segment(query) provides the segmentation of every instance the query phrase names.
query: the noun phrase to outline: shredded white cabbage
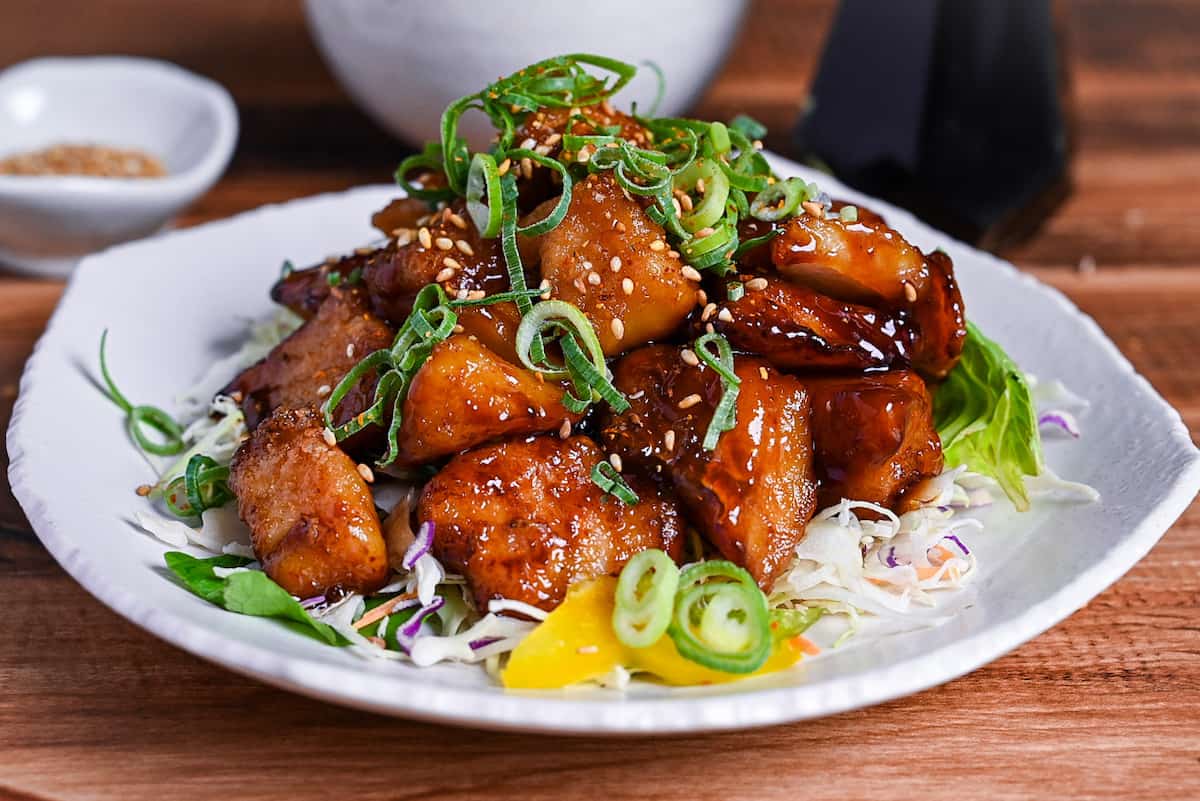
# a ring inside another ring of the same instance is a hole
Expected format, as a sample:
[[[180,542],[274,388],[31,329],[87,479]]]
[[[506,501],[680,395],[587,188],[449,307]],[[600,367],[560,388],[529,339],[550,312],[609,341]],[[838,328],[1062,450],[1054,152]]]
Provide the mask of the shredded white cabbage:
[[[254,554],[250,544],[250,531],[238,517],[234,505],[206,510],[201,517],[201,527],[194,528],[177,519],[165,517],[152,512],[139,510],[133,513],[138,526],[161,541],[176,548],[194,546],[215,554],[231,554],[254,559]]]
[[[279,307],[270,318],[250,324],[248,337],[237,351],[212,363],[201,378],[192,386],[179,394],[175,401],[182,407],[185,416],[194,416],[202,413],[212,397],[218,393],[232,377],[266,356],[272,348],[296,330],[303,322],[301,318],[285,307]]]

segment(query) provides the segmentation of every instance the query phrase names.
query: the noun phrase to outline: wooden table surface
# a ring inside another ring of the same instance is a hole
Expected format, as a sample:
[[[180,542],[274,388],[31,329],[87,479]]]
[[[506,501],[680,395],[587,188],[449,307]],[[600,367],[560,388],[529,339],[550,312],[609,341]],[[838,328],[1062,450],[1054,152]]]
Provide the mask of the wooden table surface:
[[[0,799],[158,798],[555,799],[589,796],[675,799],[1052,798],[1194,799],[1200,797],[1200,509],[1195,504],[1130,574],[1063,624],[969,676],[913,697],[815,722],[736,734],[632,740],[565,739],[472,732],[377,717],[290,695],[227,672],[167,646],[112,613],[81,590],[45,552],[4,484],[0,489],[0,590],[4,622],[0,644]],[[1075,193],[1034,239],[1005,256],[1063,290],[1092,315],[1196,432],[1200,425],[1200,372],[1194,342],[1200,319],[1200,12],[1190,0],[1078,0],[1063,11],[1070,42],[1079,133]],[[243,129],[238,155],[225,179],[186,213],[180,224],[195,224],[275,201],[386,179],[403,149],[351,107],[316,56],[295,2],[58,2],[7,0],[0,30],[0,65],[47,53],[129,52],[169,58],[224,82],[239,100]],[[768,0],[757,5],[726,67],[696,112],[721,118],[743,109],[786,133],[802,101],[831,13],[831,2]],[[21,368],[60,293],[62,285],[0,275],[0,426],[5,426]]]

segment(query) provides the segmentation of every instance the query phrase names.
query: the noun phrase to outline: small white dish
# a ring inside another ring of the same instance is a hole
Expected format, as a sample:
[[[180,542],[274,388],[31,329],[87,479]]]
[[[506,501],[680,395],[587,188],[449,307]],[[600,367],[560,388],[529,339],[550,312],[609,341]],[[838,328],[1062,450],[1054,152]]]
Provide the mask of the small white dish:
[[[238,134],[236,107],[227,91],[217,84],[166,62],[126,57],[89,57],[85,58],[43,58],[22,63],[0,72],[0,158],[64,143],[91,144],[144,151],[162,160],[169,175],[150,179],[120,179],[82,176],[0,176],[0,265],[43,276],[66,276],[81,257],[112,245],[152,234],[214,184],[229,162]]]
[[[674,117],[694,103],[722,63],[737,34],[746,6],[746,0],[617,0],[574,4],[557,0],[439,0],[435,2],[395,2],[391,0],[305,0],[308,26],[327,63],[351,96],[381,125],[414,146],[436,137],[442,112],[450,102],[526,65],[564,53],[599,53],[636,64],[652,61],[662,69],[667,83],[657,114]],[[657,90],[654,72],[642,68],[620,95],[622,107],[635,99],[642,110],[648,110]],[[493,130],[481,113],[465,114],[460,130],[477,146],[484,146]]]
[[[1047,439],[1046,462],[1064,476],[1096,486],[1103,500],[1092,504],[1038,503],[1025,515],[1002,503],[979,510],[988,527],[968,540],[979,564],[972,605],[937,627],[880,637],[857,636],[788,671],[732,684],[681,689],[634,683],[627,694],[598,688],[516,693],[503,691],[476,665],[442,665],[424,669],[401,663],[369,661],[298,635],[275,621],[231,614],[192,595],[164,574],[162,545],[129,522],[145,502],[133,490],[153,476],[128,439],[122,415],[98,389],[96,358],[100,332],[109,327],[108,360],[120,387],[133,401],[171,408],[171,397],[235,347],[242,320],[263,317],[273,308],[266,293],[285,258],[306,265],[372,240],[369,215],[396,196],[396,187],[374,187],[300,200],[112,249],[83,260],[25,370],[7,441],[12,489],[46,548],[88,591],[128,619],[193,654],[275,685],[327,700],[387,714],[479,727],[565,733],[685,733],[766,725],[827,715],[914,693],[972,671],[1058,623],[1105,589],[1143,556],[1190,503],[1200,485],[1200,457],[1181,419],[1092,322],[1062,295],[987,254],[955,242],[902,211],[844,188],[831,178],[772,156],[775,171],[819,181],[831,194],[869,205],[923,250],[943,246],[955,262],[969,315],[1027,370],[1045,379],[1057,378],[1093,403],[1080,417],[1081,440]],[[180,303],[180,286],[197,288]]]

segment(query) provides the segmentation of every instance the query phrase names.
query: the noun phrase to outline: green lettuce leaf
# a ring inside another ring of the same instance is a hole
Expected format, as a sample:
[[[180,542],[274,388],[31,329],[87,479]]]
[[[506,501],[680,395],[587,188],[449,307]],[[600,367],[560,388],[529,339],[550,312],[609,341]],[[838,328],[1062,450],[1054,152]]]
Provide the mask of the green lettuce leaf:
[[[1026,511],[1030,504],[1024,477],[1041,475],[1044,467],[1036,410],[1023,373],[1000,347],[981,333],[974,324],[969,323],[961,360],[934,395],[934,421],[941,439],[947,467],[965,465],[968,469],[994,478],[1018,510]]]
[[[201,598],[230,611],[248,615],[275,618],[288,623],[289,627],[332,645],[344,645],[347,641],[330,626],[312,618],[293,597],[261,571],[250,571],[235,573],[225,577],[218,577],[213,568],[231,568],[244,566],[252,561],[243,557],[228,555],[202,559],[180,552],[165,553],[164,559],[168,568],[178,577],[185,587]]]

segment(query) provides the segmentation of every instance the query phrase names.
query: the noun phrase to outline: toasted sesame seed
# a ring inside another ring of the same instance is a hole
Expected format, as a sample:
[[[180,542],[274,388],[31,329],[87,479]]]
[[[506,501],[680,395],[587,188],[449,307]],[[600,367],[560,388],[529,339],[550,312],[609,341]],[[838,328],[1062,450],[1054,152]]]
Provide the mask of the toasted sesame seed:
[[[807,213],[815,217],[822,218],[824,215],[824,206],[814,201],[804,201],[801,205]]]
[[[504,176],[508,172],[511,166],[511,159],[505,158],[498,167],[498,176]]]
[[[706,290],[700,289],[696,293],[696,304],[702,307],[708,304],[708,300]]]
[[[370,467],[365,464],[357,464],[357,471],[364,480],[368,483],[372,483],[374,480],[374,474]]]
[[[562,134],[557,132],[552,134],[545,139],[543,144],[546,146],[551,147],[558,144],[562,138]]]
[[[767,279],[762,277],[757,277],[746,282],[744,286],[747,290],[754,291],[761,291],[766,289],[768,285]]]
[[[610,259],[610,267],[613,272],[619,272],[621,268],[622,264],[620,257],[615,256]]]
[[[706,333],[715,333],[715,327],[711,322],[707,322],[705,326]]]
[[[393,233],[396,240],[396,244],[401,247],[406,246],[411,243],[413,236],[413,232],[409,229],[396,229]]]
[[[439,237],[434,240],[434,243],[438,249],[446,251],[450,250],[454,248],[454,244],[453,240],[447,237]]]
[[[685,193],[680,193],[678,200],[683,211],[690,213],[694,210],[694,205],[690,196]]]
[[[622,458],[616,452],[609,455],[609,462],[618,472],[622,472],[623,468]]]
[[[625,295],[629,296],[633,294],[634,288],[634,283],[632,279],[627,277],[622,279],[622,289]]]
[[[697,193],[702,194],[706,194],[706,186],[703,178],[699,178],[696,182],[695,186]]]
[[[570,419],[564,419],[558,430],[558,434],[561,439],[566,439],[571,435],[572,429],[572,425]]]
[[[421,246],[427,249],[432,248],[432,237],[427,227],[421,227],[418,233],[418,238]]]
[[[551,149],[549,145],[542,144],[534,148],[534,152],[540,155],[545,156],[549,154]]]
[[[673,258],[677,258],[681,257],[678,251],[672,249],[667,252],[668,257]]]
[[[466,240],[460,239],[455,241],[455,247],[462,253],[467,256],[474,256],[474,251],[471,245]]]
[[[619,340],[623,339],[625,331],[623,322],[619,319],[615,318],[611,321],[610,327],[614,337]]]
[[[700,403],[702,399],[700,395],[693,393],[682,399],[677,405],[679,409],[688,409]]]
[[[323,397],[331,393],[331,388],[328,384],[324,384],[319,386],[317,390],[317,394],[319,397]]]
[[[649,245],[651,251],[661,252],[667,249],[666,243],[661,240],[656,240]]]
[[[582,279],[576,277],[572,283],[577,290],[582,293],[586,293],[587,289]]]
[[[693,350],[686,348],[681,350],[680,354],[682,361],[690,366],[698,366],[700,360]]]
[[[467,230],[467,224],[463,217],[456,213],[451,213],[448,218],[449,222],[461,230]]]
[[[456,273],[455,269],[450,267],[444,267],[435,277],[435,281],[438,283],[442,283],[448,281],[453,278]]]
[[[614,116],[616,112],[610,102],[606,98],[600,105],[601,110],[608,116]]]
[[[732,314],[728,308],[721,308],[717,316],[721,321],[729,323],[733,323],[733,318]]]
[[[598,286],[601,282],[601,279],[598,273],[592,271],[587,274],[587,279],[588,283],[594,286]]]
[[[442,263],[448,268],[455,270],[461,269],[461,264],[455,259],[448,256],[443,258]]]
[[[323,438],[326,444],[332,447],[337,446],[337,441],[336,436],[330,428],[324,427],[322,434]]]
[[[346,354],[348,358],[353,358],[355,354],[355,343],[349,343],[346,348]]]
[[[673,205],[676,216],[682,216],[683,213],[681,205],[678,199],[673,197],[672,200]]]
[[[717,308],[715,303],[708,303],[704,308],[701,314],[701,321],[706,322],[717,312]]]
[[[533,165],[532,160],[527,157],[521,159],[520,164],[522,175],[527,179],[532,178]]]
[[[472,290],[468,292],[466,299],[471,300],[478,300],[482,299],[486,296],[486,292],[482,290]]]
[[[711,235],[715,233],[715,229],[710,226],[709,227],[705,227],[696,232],[695,236],[698,238],[704,238]]]
[[[906,300],[914,303],[917,298],[917,292],[915,286],[906,280],[907,281],[903,281],[904,292]]]
[[[146,484],[142,484],[137,487],[135,491],[138,496],[143,497],[147,497],[151,493],[152,489],[151,485]]]
[[[465,288],[460,288],[456,293],[456,299],[460,300],[464,300],[468,299],[469,291]]]
[[[674,450],[676,439],[676,434],[674,430],[669,429],[664,433],[663,442],[665,450],[669,452]]]
[[[769,374],[767,368],[763,366],[759,366],[759,371],[760,377],[764,380],[769,380]]]
[[[701,274],[693,267],[689,265],[684,265],[681,270],[683,277],[689,280],[697,282],[702,280]]]
[[[519,149],[532,150],[537,144],[536,140],[532,137],[528,137],[524,140],[523,140],[519,146]]]
[[[620,233],[624,233],[627,231],[627,227],[624,222],[618,220],[614,223],[614,227],[616,231]]]
[[[465,329],[461,324],[457,324],[453,326],[452,331],[455,334],[460,334],[464,333]]]

